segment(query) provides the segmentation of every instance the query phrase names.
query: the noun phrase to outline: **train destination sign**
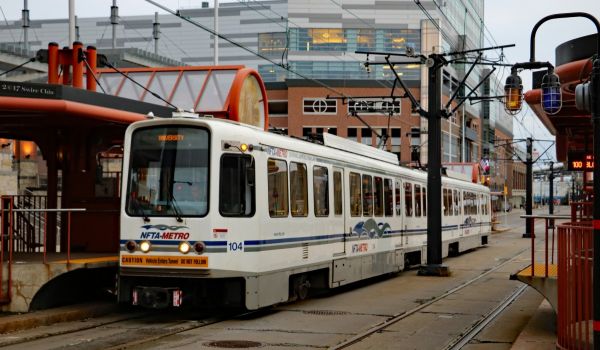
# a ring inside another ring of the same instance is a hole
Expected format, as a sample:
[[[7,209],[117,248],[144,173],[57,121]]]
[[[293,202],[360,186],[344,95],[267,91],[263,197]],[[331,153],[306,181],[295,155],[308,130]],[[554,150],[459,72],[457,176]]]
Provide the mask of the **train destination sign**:
[[[568,156],[568,171],[592,171],[594,168],[594,159],[593,154],[586,154],[582,152],[570,152]]]

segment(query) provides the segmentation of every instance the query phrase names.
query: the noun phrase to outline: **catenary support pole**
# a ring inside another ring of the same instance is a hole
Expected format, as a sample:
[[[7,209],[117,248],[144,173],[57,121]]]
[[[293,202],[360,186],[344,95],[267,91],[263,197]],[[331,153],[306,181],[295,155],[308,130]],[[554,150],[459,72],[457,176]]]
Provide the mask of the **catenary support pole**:
[[[526,199],[525,207],[526,215],[532,215],[532,212],[533,172],[532,168],[533,164],[532,154],[533,152],[533,142],[532,138],[527,138],[526,141]],[[532,219],[526,219],[526,226],[525,233],[521,236],[524,238],[531,238]]]
[[[427,190],[427,201],[428,205],[427,212],[427,265],[421,267],[419,271],[419,275],[447,276],[449,273],[448,267],[442,265],[442,209],[441,200],[442,196],[441,185],[441,170],[442,166],[441,161],[441,116],[442,78],[442,69],[444,60],[443,56],[436,54],[432,54],[428,57],[434,62],[428,69],[428,135]]]

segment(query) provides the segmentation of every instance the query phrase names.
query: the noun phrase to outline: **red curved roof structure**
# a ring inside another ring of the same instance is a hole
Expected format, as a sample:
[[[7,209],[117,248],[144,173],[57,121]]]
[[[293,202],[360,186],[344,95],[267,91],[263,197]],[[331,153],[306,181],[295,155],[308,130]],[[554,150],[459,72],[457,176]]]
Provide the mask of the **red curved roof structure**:
[[[579,84],[588,80],[590,76],[592,65],[591,59],[584,59],[566,63],[556,67],[555,72],[560,78],[562,89],[562,109],[555,115],[547,115],[541,107],[541,89],[535,89],[528,91],[524,94],[524,98],[541,121],[548,128],[552,134],[556,135],[556,151],[558,161],[567,161],[567,150],[580,151],[591,150],[592,146],[591,113],[578,110],[575,105],[575,87]]]

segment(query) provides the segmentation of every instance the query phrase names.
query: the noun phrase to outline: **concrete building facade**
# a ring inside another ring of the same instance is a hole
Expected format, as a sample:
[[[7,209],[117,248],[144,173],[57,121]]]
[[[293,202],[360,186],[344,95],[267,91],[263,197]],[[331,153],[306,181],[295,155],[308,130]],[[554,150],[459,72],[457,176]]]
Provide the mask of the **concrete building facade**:
[[[283,0],[241,1],[220,3],[218,32],[232,41],[218,40],[219,64],[242,64],[257,69],[267,83],[271,126],[284,130],[292,136],[303,137],[330,131],[366,144],[383,147],[397,154],[402,163],[427,163],[427,122],[412,111],[407,99],[381,99],[385,95],[390,95],[394,75],[390,67],[380,64],[365,66],[364,62],[377,63],[382,61],[382,56],[360,54],[355,51],[374,51],[429,54],[474,49],[484,45],[484,0],[448,1],[411,1],[350,0],[332,1],[310,0]],[[503,112],[498,102],[482,103],[467,103],[447,120],[442,121],[442,162],[480,162],[481,158],[493,159],[493,142],[499,120],[511,120]],[[160,38],[156,47],[156,54],[191,65],[213,65],[214,37],[209,33],[172,15],[159,15]],[[123,16],[116,28],[116,47],[153,51],[155,42],[152,35],[154,16]],[[78,39],[86,45],[95,45],[100,53],[113,47],[109,5],[104,16],[78,19]],[[28,44],[32,51],[46,47],[48,42],[55,41],[62,46],[67,45],[67,20],[31,20],[30,30],[34,39]],[[469,68],[469,64],[453,64],[445,67],[443,74],[443,101],[459,89],[462,96],[478,84],[487,71],[477,66],[466,81],[467,88],[458,85]],[[394,67],[423,106],[427,106],[427,70],[424,65],[408,64]],[[180,14],[209,28],[213,27],[214,8],[203,2],[201,8],[179,9]],[[7,21],[0,34],[0,45],[20,47],[21,21]],[[380,106],[384,102],[391,116],[369,112],[369,106]],[[477,95],[497,93],[498,83],[479,89]],[[504,173],[498,177],[510,181],[512,169],[497,167],[493,170]],[[500,127],[502,137],[512,138],[512,123]],[[352,114],[356,113],[370,125],[371,130]],[[376,134],[385,135],[387,141],[383,144]],[[396,97],[404,94],[396,88]]]

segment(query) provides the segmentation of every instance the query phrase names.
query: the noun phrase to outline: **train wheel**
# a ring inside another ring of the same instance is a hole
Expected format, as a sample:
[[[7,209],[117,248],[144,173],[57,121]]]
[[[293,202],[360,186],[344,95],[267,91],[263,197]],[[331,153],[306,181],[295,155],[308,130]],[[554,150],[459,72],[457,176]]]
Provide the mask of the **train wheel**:
[[[302,300],[306,299],[309,293],[309,292],[311,285],[306,275],[300,275],[295,279],[294,284],[295,286],[294,290],[297,297],[297,299]]]

